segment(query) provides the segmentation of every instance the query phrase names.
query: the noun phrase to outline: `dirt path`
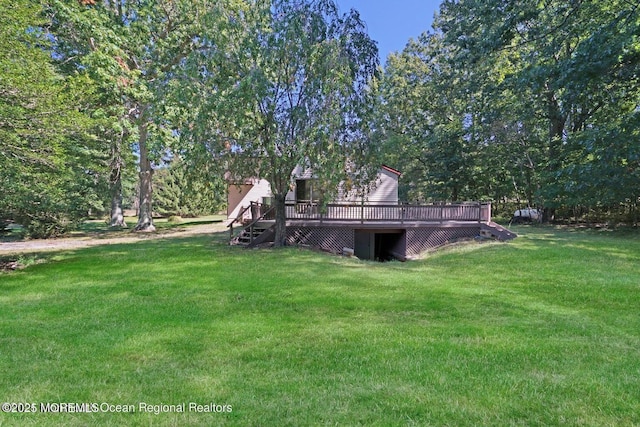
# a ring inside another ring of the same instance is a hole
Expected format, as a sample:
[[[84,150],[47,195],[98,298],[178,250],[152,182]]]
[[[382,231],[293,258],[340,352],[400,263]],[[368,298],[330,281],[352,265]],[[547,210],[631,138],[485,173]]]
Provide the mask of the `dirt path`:
[[[152,233],[124,233],[117,236],[108,236],[101,235],[78,237],[71,237],[51,239],[16,241],[18,242],[0,242],[0,255],[8,255],[26,253],[77,249],[94,246],[137,242],[143,240],[182,237],[203,234],[210,234],[225,231],[227,227],[222,223],[215,223],[211,224],[198,224],[185,226],[178,229],[170,230],[164,230]]]

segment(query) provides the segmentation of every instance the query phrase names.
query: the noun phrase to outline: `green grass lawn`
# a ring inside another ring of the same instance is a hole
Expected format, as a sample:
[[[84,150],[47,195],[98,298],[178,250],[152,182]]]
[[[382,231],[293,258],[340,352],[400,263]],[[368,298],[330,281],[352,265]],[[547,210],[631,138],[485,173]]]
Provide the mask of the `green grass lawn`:
[[[508,244],[466,245],[438,252],[414,262],[377,264],[296,249],[251,251],[224,245],[226,235],[149,241],[37,256],[46,260],[16,272],[0,273],[0,402],[41,403],[61,402],[133,405],[136,413],[0,414],[0,425],[69,426],[102,425],[178,426],[221,425],[256,426],[357,425],[523,425],[628,426],[640,424],[640,235],[635,232],[562,231],[550,228],[519,227],[520,237]],[[141,413],[140,404],[185,405],[185,413]],[[231,413],[200,413],[189,410],[189,402],[202,405],[230,405]]]

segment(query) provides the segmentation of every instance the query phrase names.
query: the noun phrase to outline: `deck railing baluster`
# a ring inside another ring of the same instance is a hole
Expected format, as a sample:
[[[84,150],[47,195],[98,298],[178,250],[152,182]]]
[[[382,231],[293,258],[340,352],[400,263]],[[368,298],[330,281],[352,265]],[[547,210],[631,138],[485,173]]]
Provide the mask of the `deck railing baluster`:
[[[320,206],[311,204],[307,205],[287,205],[285,210],[287,219],[312,220],[318,220],[322,222],[339,221],[357,221],[361,223],[370,221],[375,222],[396,222],[403,223],[411,221],[434,221],[438,222],[451,221],[470,221],[487,222],[491,221],[491,203],[462,204],[404,205],[328,204],[323,212]]]

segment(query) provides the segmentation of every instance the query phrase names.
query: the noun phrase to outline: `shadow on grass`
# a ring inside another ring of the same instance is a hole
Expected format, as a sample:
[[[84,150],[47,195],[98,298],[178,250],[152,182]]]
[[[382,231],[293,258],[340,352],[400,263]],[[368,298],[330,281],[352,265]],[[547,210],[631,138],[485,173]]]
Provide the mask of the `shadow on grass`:
[[[134,232],[132,226],[124,228],[110,227],[105,221],[87,221],[77,230],[69,233],[69,236],[80,237],[113,238],[111,237],[126,236]],[[196,225],[209,225],[222,223],[224,219],[221,215],[216,217],[194,218],[183,219],[178,222],[171,222],[164,218],[155,220],[154,223],[156,230],[155,234],[161,234],[168,232],[185,229],[189,228]],[[127,222],[135,225],[135,220]]]
[[[100,220],[89,220],[82,223],[76,230],[72,230],[57,238],[74,237],[89,237],[97,239],[115,238],[129,236],[133,233],[133,226],[123,228],[117,227],[110,227],[106,221]],[[156,234],[161,234],[189,228],[193,226],[221,224],[227,216],[215,215],[205,217],[181,219],[179,222],[171,222],[164,218],[159,218],[154,221],[156,228]],[[25,241],[26,239],[24,231],[22,227],[18,225],[12,224],[10,229],[0,232],[0,242],[4,243]],[[127,224],[136,224],[136,218],[127,218]]]

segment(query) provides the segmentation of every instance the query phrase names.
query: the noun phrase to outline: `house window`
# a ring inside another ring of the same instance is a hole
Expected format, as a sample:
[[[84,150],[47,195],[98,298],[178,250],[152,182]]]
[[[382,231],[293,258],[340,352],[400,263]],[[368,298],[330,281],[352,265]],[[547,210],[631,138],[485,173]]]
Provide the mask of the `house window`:
[[[314,190],[314,184],[313,180],[308,179],[304,180],[296,180],[296,203],[318,203],[320,194],[315,188]]]

